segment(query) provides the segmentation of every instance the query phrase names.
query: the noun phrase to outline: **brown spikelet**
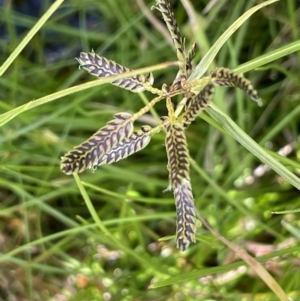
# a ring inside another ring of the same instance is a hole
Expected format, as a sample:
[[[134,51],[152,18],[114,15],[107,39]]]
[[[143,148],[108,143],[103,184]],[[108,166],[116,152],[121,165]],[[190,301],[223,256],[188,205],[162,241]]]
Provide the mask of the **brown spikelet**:
[[[214,91],[214,86],[211,84],[209,84],[198,94],[193,97],[190,102],[186,110],[182,116],[181,118],[183,125],[184,128],[186,128],[194,121],[201,111],[203,111],[209,104],[212,100],[213,95]]]
[[[192,63],[192,59],[193,59],[196,53],[197,48],[196,43],[193,43],[187,53],[186,58],[186,62],[187,76],[189,76],[193,69]]]
[[[173,12],[170,5],[169,0],[156,0],[156,8],[160,11],[170,33],[174,46],[178,60],[181,61],[180,70],[172,84],[173,90],[177,90],[181,85],[181,83],[186,81],[187,76],[186,71],[186,56],[185,52],[184,41],[181,35]]]
[[[245,78],[242,74],[237,74],[230,70],[231,69],[223,68],[219,68],[211,72],[211,75],[212,81],[215,85],[222,86],[226,86],[237,87],[249,94],[252,99],[256,101],[257,101],[261,98],[258,95],[258,93],[254,88],[249,80]]]
[[[174,195],[176,203],[177,218],[176,225],[177,223],[176,234],[177,248],[183,251],[187,249],[190,243],[195,243],[195,237],[196,227],[195,222],[194,201],[190,181],[183,180],[182,184],[174,188]]]
[[[128,68],[127,68],[113,61],[100,56],[93,52],[87,53],[81,51],[78,61],[80,65],[92,75],[100,78],[107,77],[128,72],[133,70]],[[152,73],[145,75],[138,75],[126,78],[113,81],[112,84],[131,91],[139,93],[145,91],[147,87],[152,86],[154,79]]]
[[[174,14],[170,6],[169,0],[156,0],[157,5],[156,8],[160,11],[169,31],[176,51],[178,59],[183,63],[185,63],[184,43],[177,24]]]
[[[168,159],[168,165],[170,184],[174,191],[174,195],[177,213],[177,226],[176,235],[177,247],[182,250],[184,250],[188,247],[189,243],[195,242],[195,230],[196,232],[195,221],[194,202],[191,187],[189,173],[189,157],[186,139],[183,126],[179,123],[175,121],[175,123],[167,122],[168,117],[164,117],[165,128],[167,132],[166,139],[166,148]]]
[[[106,154],[119,143],[123,140],[127,138],[132,134],[133,128],[133,123],[131,120],[131,115],[127,113],[119,113],[114,115],[115,119],[111,120],[103,127],[87,140],[64,155],[61,159],[61,169],[65,174],[79,173],[87,169],[92,169],[100,161],[102,157]]]
[[[187,78],[191,73],[193,69],[192,62],[192,60],[196,52],[196,45],[194,42],[186,54],[186,66],[184,71],[182,68],[181,68],[177,74],[172,84],[172,90],[176,90],[185,85],[185,81]],[[183,72],[187,73],[183,75]]]
[[[127,138],[120,142],[100,159],[100,160],[95,164],[99,166],[105,164],[110,164],[126,158],[135,153],[141,150],[146,147],[149,143],[151,139],[151,126],[141,126],[141,130],[134,132]]]
[[[182,85],[183,76],[182,75],[182,70],[179,70],[171,86],[171,91],[174,91],[180,89],[180,88]]]

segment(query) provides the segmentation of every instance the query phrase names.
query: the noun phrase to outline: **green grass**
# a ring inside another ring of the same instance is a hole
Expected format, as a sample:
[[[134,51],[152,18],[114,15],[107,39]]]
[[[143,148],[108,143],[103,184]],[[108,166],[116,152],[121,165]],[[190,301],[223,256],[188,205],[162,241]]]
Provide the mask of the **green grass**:
[[[164,145],[164,132],[155,135],[147,148],[123,161],[72,177],[60,172],[60,156],[86,139],[108,121],[115,112],[135,112],[152,99],[150,94],[135,94],[107,84],[108,79],[97,81],[79,68],[75,57],[92,49],[97,53],[133,69],[153,70],[157,87],[172,81],[178,69],[168,63],[176,60],[175,53],[159,32],[145,19],[135,0],[121,1],[71,1],[62,3],[63,10],[57,10],[62,1],[56,1],[51,10],[45,3],[45,16],[39,19],[15,12],[8,6],[0,7],[5,27],[9,35],[9,42],[0,41],[0,110],[1,140],[0,193],[0,300],[58,300],[60,294],[69,300],[279,300],[280,292],[273,286],[267,287],[268,277],[259,267],[259,261],[274,278],[290,300],[298,300],[300,296],[299,240],[300,236],[299,124],[300,108],[299,80],[300,48],[299,9],[295,0],[277,1],[256,12],[214,53],[222,35],[239,17],[256,5],[257,1],[220,1],[206,14],[201,13],[208,1],[192,1],[193,9],[189,18],[180,1],[173,9],[188,45],[196,40],[199,50],[195,60],[195,78],[217,65],[247,73],[262,97],[265,106],[260,107],[238,90],[218,88],[212,105],[186,132],[192,163],[192,184],[196,207],[213,228],[235,246],[227,247],[226,242],[199,225],[196,243],[183,253],[175,248],[175,208],[172,194],[162,192],[168,185],[167,160]],[[135,126],[158,123],[158,116],[166,114],[165,104],[161,102]],[[63,51],[55,62],[50,62],[45,49],[50,42],[61,43]],[[249,267],[247,261],[236,246],[240,246],[258,259]],[[75,13],[79,18],[78,28],[71,27],[65,19]],[[276,154],[283,146],[290,151],[284,157]],[[25,28],[21,34],[15,30],[17,25]],[[194,26],[189,25],[193,16],[197,17]],[[159,12],[153,11],[154,15],[160,20]],[[146,2],[148,9],[155,2]],[[259,165],[263,174],[257,175]],[[90,24],[86,14],[93,18]]]

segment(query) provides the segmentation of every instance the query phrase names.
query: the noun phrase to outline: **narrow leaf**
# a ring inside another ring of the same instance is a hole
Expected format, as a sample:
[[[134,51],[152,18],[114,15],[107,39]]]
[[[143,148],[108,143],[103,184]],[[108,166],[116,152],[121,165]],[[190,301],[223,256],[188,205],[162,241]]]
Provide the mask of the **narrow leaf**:
[[[118,78],[124,78],[124,74],[118,74],[111,77],[113,78],[107,77],[109,78],[102,78],[96,81],[91,81],[83,84],[77,85],[67,89],[62,90],[34,100],[29,101],[26,103],[8,111],[0,115],[0,127],[1,127],[22,113],[44,104],[48,103],[74,93],[95,87],[101,85],[112,82],[112,78],[120,79]],[[130,77],[138,74],[142,74],[151,71],[161,70],[167,68],[171,66],[178,66],[178,61],[172,62],[167,62],[159,64],[130,71]],[[160,90],[152,87],[149,91],[154,94],[162,94]]]
[[[259,67],[274,61],[300,50],[300,39],[290,43],[271,51],[266,53],[239,66],[234,69],[235,72],[243,73],[254,69],[259,68]]]
[[[250,9],[246,12],[231,25],[218,39],[210,49],[205,55],[200,62],[196,67],[191,75],[187,81],[192,82],[202,77],[209,67],[214,59],[221,48],[236,30],[242,25],[243,25],[250,16],[260,9],[275,2],[280,0],[269,0],[257,5]]]
[[[277,160],[269,154],[239,127],[235,124],[231,118],[223,112],[215,105],[213,103],[206,109],[209,114],[225,128],[232,136],[235,139],[255,156],[271,168],[295,187],[300,191],[300,179]]]

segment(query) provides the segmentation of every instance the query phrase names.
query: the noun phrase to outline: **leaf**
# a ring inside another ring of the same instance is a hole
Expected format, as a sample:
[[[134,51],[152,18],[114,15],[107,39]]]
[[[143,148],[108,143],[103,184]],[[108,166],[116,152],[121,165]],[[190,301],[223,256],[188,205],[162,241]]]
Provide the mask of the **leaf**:
[[[236,124],[235,124],[231,118],[219,109],[216,105],[212,103],[206,110],[223,128],[227,130],[228,133],[242,145],[247,149],[255,156],[271,168],[295,187],[300,191],[300,179],[287,168],[269,154],[249,136]]]
[[[275,2],[280,0],[269,0],[257,5],[250,9],[246,12],[231,25],[218,39],[208,51],[194,70],[194,71],[188,79],[187,82],[192,82],[202,77],[209,67],[214,59],[221,48],[238,28],[245,23],[246,20],[253,14],[260,9]]]
[[[87,53],[81,51],[78,61],[80,65],[92,75],[100,78],[107,77],[128,72],[132,70],[121,65],[113,61],[100,56],[93,52]],[[145,75],[138,75],[116,80],[112,82],[112,84],[131,91],[137,93],[142,92],[149,89],[147,87],[151,87],[154,81],[153,73],[149,73]]]
[[[235,72],[242,72],[242,73],[246,72],[250,70],[256,69],[262,66],[286,56],[291,54],[300,50],[300,39],[299,39],[295,41],[278,48],[262,55],[243,64],[239,66],[234,69]]]
[[[77,85],[67,89],[53,93],[37,99],[29,101],[26,103],[8,111],[0,115],[0,127],[1,127],[22,113],[23,113],[34,108],[75,93],[101,85],[113,82],[112,78],[120,78],[124,78],[124,74],[118,74],[108,78],[102,78],[96,81],[91,81],[83,84]],[[146,73],[150,71],[162,70],[171,66],[177,66],[179,62],[175,61],[176,62],[167,62],[159,64],[130,71],[130,77],[139,74]],[[161,90],[151,87],[152,88],[147,90],[154,94],[160,94]]]
[[[55,12],[63,4],[64,0],[57,0],[52,2],[54,3],[47,9],[43,15],[30,30],[24,37],[20,43],[15,47],[13,51],[6,60],[0,67],[0,75],[1,77],[4,73],[15,60],[21,52],[41,28],[47,21]]]
[[[133,123],[131,119],[131,115],[127,113],[118,113],[113,116],[116,118],[109,122],[103,127],[99,130],[91,137],[87,140],[64,155],[61,159],[61,169],[64,173],[69,175],[75,173],[79,173],[87,169],[91,169],[102,159],[104,155],[110,152],[112,148],[113,148],[123,140],[131,136],[133,129]]]

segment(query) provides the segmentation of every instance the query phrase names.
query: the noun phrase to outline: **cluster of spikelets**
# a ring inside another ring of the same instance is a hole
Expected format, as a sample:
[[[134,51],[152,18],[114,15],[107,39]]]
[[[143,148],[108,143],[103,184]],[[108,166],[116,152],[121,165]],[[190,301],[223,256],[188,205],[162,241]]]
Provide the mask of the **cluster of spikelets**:
[[[252,99],[259,100],[258,95],[249,81],[242,76],[224,68],[218,68],[209,75],[187,84],[187,80],[193,70],[191,62],[195,53],[195,44],[187,51],[168,0],[157,0],[155,8],[160,11],[172,38],[179,63],[179,70],[171,86],[164,84],[161,89],[153,88],[154,76],[150,74],[133,76],[113,81],[112,84],[136,93],[147,91],[157,95],[149,104],[133,115],[126,113],[118,113],[114,115],[114,119],[110,121],[87,140],[64,155],[61,160],[61,170],[66,174],[79,173],[87,169],[94,169],[101,165],[116,162],[129,156],[143,149],[149,144],[152,135],[164,129],[166,133],[165,145],[168,159],[169,183],[168,189],[173,190],[177,214],[176,242],[179,249],[186,250],[190,243],[195,242],[196,220],[190,176],[189,156],[185,132],[189,125],[194,121],[201,111],[205,109],[212,100],[214,92],[214,86],[227,86],[238,87],[250,95]],[[93,75],[100,78],[125,73],[131,70],[92,52],[88,53],[81,52],[78,61],[81,67]],[[166,98],[166,104],[168,115],[161,117],[161,124],[154,128],[147,126],[142,126],[140,130],[134,131],[134,122],[158,102]],[[174,111],[172,97],[180,94],[184,96]],[[203,88],[197,95],[191,91],[196,86]]]

